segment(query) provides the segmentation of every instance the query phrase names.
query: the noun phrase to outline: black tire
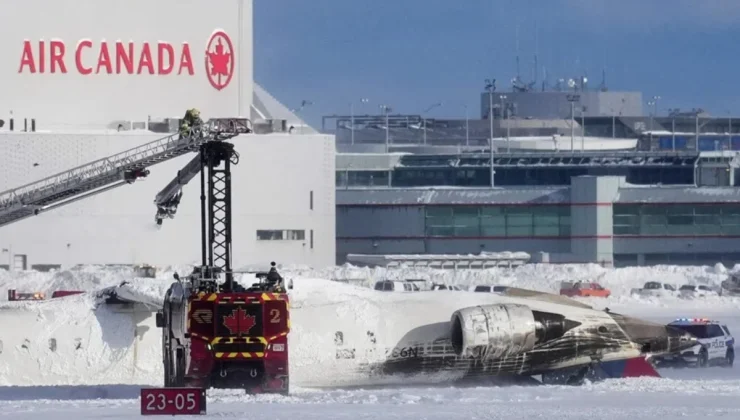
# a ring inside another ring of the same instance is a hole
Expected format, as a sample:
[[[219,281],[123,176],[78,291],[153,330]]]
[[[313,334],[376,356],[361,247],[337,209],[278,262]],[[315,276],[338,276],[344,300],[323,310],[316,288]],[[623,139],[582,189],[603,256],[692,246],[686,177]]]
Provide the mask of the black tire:
[[[172,375],[172,364],[169,343],[167,338],[168,330],[163,328],[162,347],[162,355],[164,375],[164,387],[171,387]]]
[[[186,367],[185,354],[184,349],[180,348],[176,349],[175,366],[176,373],[175,371],[174,387],[183,387],[185,383],[185,371]]]
[[[702,349],[698,357],[697,362],[697,367],[702,368],[704,368],[708,366],[708,362],[709,362],[708,358],[708,354],[706,350]]]
[[[732,349],[728,349],[726,354],[724,366],[730,368],[732,368],[734,364],[734,350]]]

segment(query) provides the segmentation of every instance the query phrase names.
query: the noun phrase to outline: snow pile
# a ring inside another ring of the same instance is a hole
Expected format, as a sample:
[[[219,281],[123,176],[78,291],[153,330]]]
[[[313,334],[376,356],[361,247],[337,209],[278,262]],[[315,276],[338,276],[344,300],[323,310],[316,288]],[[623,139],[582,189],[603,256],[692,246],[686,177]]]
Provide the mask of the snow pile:
[[[614,295],[628,296],[632,288],[641,288],[648,280],[674,284],[678,286],[685,284],[719,286],[722,280],[727,279],[727,270],[719,263],[718,267],[698,266],[661,266],[647,267],[605,268],[596,264],[527,264],[512,268],[500,267],[481,270],[450,270],[419,268],[370,268],[347,265],[320,270],[302,269],[287,270],[290,275],[356,282],[371,287],[377,281],[385,279],[399,280],[406,279],[419,279],[461,286],[468,289],[477,285],[488,284],[511,286],[557,293],[562,281],[589,281],[598,282],[611,290]]]
[[[159,341],[160,333],[151,323],[132,314],[115,313],[115,307],[100,304],[94,295],[76,295],[60,299],[38,302],[23,302],[0,305],[0,321],[3,326],[0,336],[3,348],[0,354],[0,385],[53,385],[158,383],[161,379],[161,353]]]
[[[286,279],[298,282],[305,278],[323,279],[347,282],[371,288],[377,280],[423,279],[431,282],[455,285],[470,289],[477,285],[488,284],[509,286],[555,293],[559,293],[561,282],[586,281],[597,282],[612,291],[612,299],[655,302],[654,298],[638,298],[630,296],[631,289],[640,288],[649,281],[674,284],[677,288],[685,284],[709,286],[719,288],[721,283],[731,273],[740,272],[740,264],[729,271],[719,263],[715,267],[703,266],[668,266],[613,268],[605,268],[596,264],[528,264],[511,268],[500,267],[481,270],[451,270],[420,268],[365,268],[348,265],[318,269],[302,266],[281,267],[281,273]],[[147,299],[160,300],[173,280],[173,274],[188,275],[192,270],[191,266],[162,267],[155,278],[136,278],[131,268],[111,268],[96,266],[90,266],[67,270],[42,273],[32,271],[18,272],[0,271],[0,299],[5,299],[7,289],[15,289],[19,292],[46,292],[48,297],[54,290],[76,290],[91,291],[123,285],[123,291]],[[254,274],[245,273],[236,276],[236,280],[245,286],[254,282]]]
[[[189,274],[193,269],[188,266],[175,266],[162,268],[157,274],[156,278],[137,278],[133,268],[124,266],[117,267],[93,266],[74,267],[66,270],[53,270],[49,272],[25,271],[9,271],[0,269],[0,300],[7,300],[7,289],[16,289],[19,293],[36,292],[43,292],[49,298],[54,291],[98,291],[128,283],[130,287],[147,296],[161,298],[170,284],[174,281],[172,276],[176,272],[183,274]]]

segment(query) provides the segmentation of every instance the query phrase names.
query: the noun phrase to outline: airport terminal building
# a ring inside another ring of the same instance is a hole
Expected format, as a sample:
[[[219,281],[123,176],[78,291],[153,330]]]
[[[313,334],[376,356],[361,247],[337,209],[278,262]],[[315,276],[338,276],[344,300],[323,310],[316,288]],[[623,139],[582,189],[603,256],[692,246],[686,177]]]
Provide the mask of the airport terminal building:
[[[387,262],[412,261],[411,255],[424,254],[449,262],[463,256],[505,252],[527,252],[533,260],[628,266],[640,265],[740,263],[740,125],[734,117],[713,117],[699,107],[688,111],[671,110],[667,116],[644,115],[642,93],[610,91],[606,86],[589,87],[585,78],[560,86],[536,88],[514,81],[510,91],[498,91],[493,83],[480,93],[480,117],[460,119],[386,113],[379,115],[335,115],[324,117],[327,130],[335,133],[339,150],[336,167],[337,209],[337,260],[371,264]]]
[[[337,163],[337,258],[339,263],[347,261],[347,254],[478,254],[482,252],[522,251],[549,262],[596,263],[620,266],[668,264],[734,264],[740,260],[740,191],[735,185],[735,152],[711,152],[664,154],[633,152],[619,154],[619,160],[604,153],[571,155],[564,153],[553,154],[499,155],[495,158],[495,187],[490,186],[490,165],[485,156],[355,155],[339,155]]]

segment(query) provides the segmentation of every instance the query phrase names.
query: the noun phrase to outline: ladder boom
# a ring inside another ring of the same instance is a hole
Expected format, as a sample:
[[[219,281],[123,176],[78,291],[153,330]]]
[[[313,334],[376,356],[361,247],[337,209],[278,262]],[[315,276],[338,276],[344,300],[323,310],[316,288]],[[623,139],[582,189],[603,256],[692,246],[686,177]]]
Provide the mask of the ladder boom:
[[[198,150],[203,144],[225,140],[250,131],[247,119],[225,118],[210,120],[188,136],[173,134],[108,157],[103,158],[28,184],[0,193],[0,227],[78,200],[115,187],[135,182],[139,178],[146,177],[149,172],[146,168]]]
[[[201,156],[199,154],[190,161],[178,172],[176,177],[156,195],[154,202],[157,207],[157,213],[154,220],[160,226],[164,218],[174,218],[178,206],[182,195],[182,187],[186,185],[201,172],[202,168]]]

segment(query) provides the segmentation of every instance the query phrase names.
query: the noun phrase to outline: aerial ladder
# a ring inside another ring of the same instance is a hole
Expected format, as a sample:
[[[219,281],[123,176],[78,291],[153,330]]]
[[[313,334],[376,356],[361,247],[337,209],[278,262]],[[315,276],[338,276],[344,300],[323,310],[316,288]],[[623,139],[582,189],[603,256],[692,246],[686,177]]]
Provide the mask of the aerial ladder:
[[[248,120],[244,118],[216,118],[191,129],[187,135],[173,134],[108,157],[103,158],[31,183],[0,193],[0,227],[4,226],[47,211],[132,183],[149,175],[149,167],[199,150],[202,145],[226,140],[251,131]]]

